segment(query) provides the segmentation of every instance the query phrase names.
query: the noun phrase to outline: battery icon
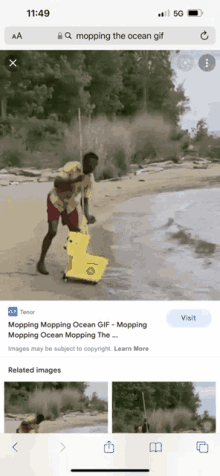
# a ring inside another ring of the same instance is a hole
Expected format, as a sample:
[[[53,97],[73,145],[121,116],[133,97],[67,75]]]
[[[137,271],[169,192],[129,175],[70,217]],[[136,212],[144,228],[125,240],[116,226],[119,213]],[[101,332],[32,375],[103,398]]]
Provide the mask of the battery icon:
[[[187,14],[189,15],[187,16],[195,16],[199,17],[202,16],[203,13],[201,9],[197,9],[199,10],[188,10]]]

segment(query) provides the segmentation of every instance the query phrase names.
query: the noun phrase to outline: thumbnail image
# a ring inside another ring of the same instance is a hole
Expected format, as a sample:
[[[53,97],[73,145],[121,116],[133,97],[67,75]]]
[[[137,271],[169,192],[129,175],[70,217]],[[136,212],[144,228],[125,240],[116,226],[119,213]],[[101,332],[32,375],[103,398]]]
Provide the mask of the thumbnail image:
[[[108,383],[85,382],[5,382],[4,386],[5,398],[5,433],[108,433]]]
[[[0,283],[0,300],[220,300],[220,265],[219,241],[220,125],[219,52],[194,51],[138,50],[10,51],[0,51],[0,100],[1,104],[0,131],[0,195],[2,214],[1,232]]]
[[[216,432],[216,384],[212,382],[113,382],[113,389],[112,419],[113,433],[212,433]]]

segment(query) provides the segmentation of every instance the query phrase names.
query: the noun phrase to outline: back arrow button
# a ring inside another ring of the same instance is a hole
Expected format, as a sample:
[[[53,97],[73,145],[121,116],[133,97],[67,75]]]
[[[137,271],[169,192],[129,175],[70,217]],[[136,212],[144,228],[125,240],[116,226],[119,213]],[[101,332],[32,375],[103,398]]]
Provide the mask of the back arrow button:
[[[14,447],[19,443],[16,442],[12,447],[15,452],[18,452],[18,450]]]

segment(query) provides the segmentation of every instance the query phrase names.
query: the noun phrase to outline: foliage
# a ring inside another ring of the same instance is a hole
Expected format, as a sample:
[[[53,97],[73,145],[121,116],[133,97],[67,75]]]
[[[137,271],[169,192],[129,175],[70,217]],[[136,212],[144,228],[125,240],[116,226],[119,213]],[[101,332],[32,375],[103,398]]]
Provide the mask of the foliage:
[[[12,146],[8,146],[4,163],[39,166],[61,166],[69,160],[80,160],[79,148],[78,108],[81,108],[83,123],[83,153],[93,150],[101,158],[95,176],[99,178],[120,176],[127,173],[131,162],[139,163],[146,158],[153,160],[160,158],[177,162],[181,153],[181,135],[178,126],[181,116],[186,110],[188,101],[181,86],[177,88],[175,82],[175,74],[171,67],[170,53],[166,51],[86,51],[46,51],[23,51],[17,52],[22,67],[12,73],[4,67],[5,59],[9,52],[0,52],[0,98],[5,116],[0,123],[0,135],[4,138],[7,133],[11,140],[20,140],[22,144],[17,158]],[[176,131],[176,138],[169,134],[173,127]],[[35,152],[39,153],[40,159],[36,160]]]
[[[147,410],[168,409],[174,409],[181,406],[187,409],[193,413],[196,413],[200,405],[200,401],[198,396],[194,391],[193,383],[187,382],[179,383],[181,382],[153,382],[149,383],[141,382],[132,382],[126,383],[114,383],[113,388],[113,408],[137,409],[143,412],[143,406],[142,391],[144,395],[146,407]]]
[[[107,51],[24,51],[16,52],[22,65],[17,72],[10,73],[4,66],[5,59],[9,52],[1,52],[0,59],[1,72],[0,77],[0,100],[5,100],[7,104],[7,114],[44,119],[55,113],[62,122],[70,123],[73,117],[77,116],[78,107],[89,117],[93,111],[93,116],[105,115],[112,118],[116,115],[130,116],[140,111],[156,112],[161,114],[174,124],[178,123],[180,117],[186,109],[188,101],[186,97],[182,86],[175,87],[175,74],[171,67],[170,55],[169,51]]]
[[[13,144],[6,147],[8,148],[3,148],[3,149],[0,156],[0,162],[2,167],[12,166],[19,167],[22,165],[23,155],[22,150],[20,150],[19,146],[18,148],[16,143]]]
[[[80,394],[76,390],[69,388],[58,389],[56,390],[47,388],[49,389],[34,390],[36,391],[29,396],[28,408],[30,412],[41,413],[46,417],[44,418],[48,420],[57,418],[61,412],[69,410],[75,412],[80,411],[81,407],[80,402]]]
[[[56,145],[63,140],[63,125],[58,119],[56,115],[51,115],[48,119],[42,120],[38,119],[35,117],[30,118],[26,125],[25,136],[24,140],[26,144],[26,149],[33,151],[41,149],[41,145],[48,141],[52,144]]]
[[[169,409],[159,409],[151,411],[147,410],[147,421],[150,426],[149,431],[151,433],[164,433],[179,432],[184,431],[191,430],[194,424],[193,419],[193,414],[188,409],[179,407],[171,410]],[[134,428],[139,424],[143,424],[143,412],[139,412],[131,410],[128,411],[123,409],[117,412],[113,411],[113,432],[120,433],[130,433],[134,432]]]
[[[91,400],[84,394],[87,387],[86,382],[15,382],[5,382],[5,412],[20,413],[42,413],[47,420],[54,419],[58,417],[60,413],[69,411],[76,412],[85,412],[90,406],[90,410],[95,410],[99,412],[106,412],[108,407],[107,402],[100,399],[96,393],[93,393]]]
[[[121,147],[119,143],[115,145],[110,146],[107,148],[106,159],[106,163],[107,163],[111,162],[116,168],[125,174],[127,173],[128,169],[128,163],[126,159],[126,152],[122,144]]]
[[[195,131],[195,134],[194,141],[197,142],[201,141],[208,138],[209,136],[208,127],[205,119],[200,119],[197,123]]]
[[[123,57],[122,52],[109,50],[103,51],[84,51],[85,59],[85,66],[91,79],[89,84],[86,88],[90,96],[90,103],[95,105],[94,113],[96,116],[104,114],[111,117],[113,115],[118,113],[123,109],[123,105],[120,100],[120,94],[123,88],[123,82],[122,59]]]
[[[90,402],[90,408],[95,411],[102,412],[107,411],[107,402],[103,400],[99,399],[99,398],[96,392],[93,392]]]
[[[99,181],[102,180],[107,180],[112,178],[116,178],[116,172],[114,167],[110,165],[106,165],[97,176],[97,178]]]
[[[169,51],[158,51],[152,50],[148,51],[125,51],[121,53],[122,57],[123,75],[123,89],[121,90],[120,97],[123,107],[122,113],[126,115],[132,115],[141,110],[149,113],[156,112],[177,126],[180,117],[185,111],[189,100],[185,96],[182,85],[176,88],[175,83],[175,74],[171,67],[170,56]]]
[[[145,402],[147,420],[150,426],[150,433],[192,431],[202,432],[206,431],[204,425],[206,421],[210,422],[211,431],[215,432],[215,418],[210,416],[207,411],[202,415],[198,415],[198,410],[201,405],[198,393],[196,394],[193,383],[189,382],[127,382],[115,382],[113,385],[113,432],[123,433],[124,432],[133,432],[136,425],[143,423],[144,414],[143,395]]]
[[[2,136],[10,133],[11,131],[10,122],[8,118],[4,119],[0,118],[0,136]]]

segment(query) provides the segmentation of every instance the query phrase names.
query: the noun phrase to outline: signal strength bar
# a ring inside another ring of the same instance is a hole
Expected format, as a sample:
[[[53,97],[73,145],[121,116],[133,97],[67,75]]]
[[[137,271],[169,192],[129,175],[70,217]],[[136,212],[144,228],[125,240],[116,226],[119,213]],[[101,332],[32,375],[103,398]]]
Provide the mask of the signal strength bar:
[[[170,10],[167,10],[167,11],[159,13],[158,15],[159,17],[163,17],[170,16]]]

